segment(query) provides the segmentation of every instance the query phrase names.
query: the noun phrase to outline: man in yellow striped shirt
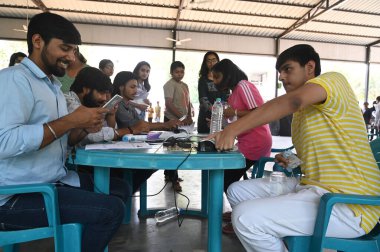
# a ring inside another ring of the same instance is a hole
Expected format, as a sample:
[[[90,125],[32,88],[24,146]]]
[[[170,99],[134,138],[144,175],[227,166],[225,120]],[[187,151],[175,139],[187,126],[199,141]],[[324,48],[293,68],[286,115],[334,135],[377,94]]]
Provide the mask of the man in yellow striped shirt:
[[[215,135],[217,149],[228,150],[233,146],[234,138],[247,130],[294,113],[292,125],[292,139],[299,158],[303,161],[301,168],[304,176],[300,182],[293,178],[288,180],[283,194],[278,196],[271,195],[269,182],[267,178],[236,182],[229,187],[227,195],[232,207],[232,222],[236,233],[247,251],[287,251],[281,239],[286,236],[295,236],[312,235],[320,198],[324,193],[331,192],[366,195],[380,195],[380,173],[368,143],[366,130],[356,98],[349,84],[343,75],[333,72],[320,75],[321,69],[319,56],[311,46],[303,44],[294,46],[281,53],[275,65],[287,94],[272,100],[230,125],[223,131]],[[362,236],[374,227],[380,215],[379,207],[337,204],[333,209],[326,235],[332,237],[350,238]],[[280,165],[286,166],[288,161],[280,155],[276,157]]]

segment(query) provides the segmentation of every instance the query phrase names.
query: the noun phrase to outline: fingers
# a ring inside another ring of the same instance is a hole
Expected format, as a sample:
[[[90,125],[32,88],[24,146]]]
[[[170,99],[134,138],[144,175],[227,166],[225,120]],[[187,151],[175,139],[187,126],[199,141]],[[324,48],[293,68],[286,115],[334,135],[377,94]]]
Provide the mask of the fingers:
[[[287,167],[287,166],[289,162],[289,160],[287,158],[283,157],[282,153],[278,154],[276,154],[275,157],[275,162],[279,164],[280,166]]]
[[[222,151],[229,151],[233,149],[235,140],[234,138],[231,138],[220,132],[219,132],[215,134],[215,146],[217,150]]]
[[[88,108],[84,106],[79,106],[72,114],[73,119],[74,117],[74,122],[76,126],[76,128],[98,128],[102,126],[105,115],[106,114],[108,110],[104,108]]]
[[[228,126],[222,131],[214,134],[215,144],[216,149],[222,151],[229,151],[233,149],[234,148],[235,140],[235,136],[233,133],[233,129],[232,129]]]

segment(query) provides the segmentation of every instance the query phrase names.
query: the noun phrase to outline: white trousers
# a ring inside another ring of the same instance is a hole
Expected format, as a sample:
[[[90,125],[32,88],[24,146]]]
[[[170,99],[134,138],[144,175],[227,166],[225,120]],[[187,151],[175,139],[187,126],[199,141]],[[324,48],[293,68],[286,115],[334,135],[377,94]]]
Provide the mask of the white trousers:
[[[315,186],[299,185],[298,181],[294,178],[289,178],[286,183],[286,188],[283,195],[277,196],[271,196],[269,178],[262,178],[235,182],[228,188],[227,195],[229,201],[232,207],[232,222],[235,231],[240,241],[247,251],[269,252],[272,251],[278,252],[287,251],[283,243],[281,238],[287,236],[309,236],[313,234],[319,203],[321,196],[329,191]],[[333,208],[326,235],[329,237],[350,238],[358,237],[364,235],[365,231],[360,226],[361,220],[361,216],[355,217],[353,211],[344,204],[336,204]]]

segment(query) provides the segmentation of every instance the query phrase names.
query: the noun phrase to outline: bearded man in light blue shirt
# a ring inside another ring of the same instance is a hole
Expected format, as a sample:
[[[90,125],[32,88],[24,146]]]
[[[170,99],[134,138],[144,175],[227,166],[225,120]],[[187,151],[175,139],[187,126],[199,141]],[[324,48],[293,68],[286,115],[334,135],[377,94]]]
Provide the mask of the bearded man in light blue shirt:
[[[74,145],[86,136],[87,132],[96,132],[101,129],[104,115],[108,110],[101,108],[88,108],[81,106],[68,115],[65,99],[60,89],[61,85],[55,76],[63,76],[69,63],[74,60],[74,54],[81,41],[80,33],[71,22],[58,15],[50,13],[40,13],[31,19],[28,28],[27,38],[29,57],[24,59],[19,65],[0,71],[0,84],[2,88],[0,95],[0,186],[36,183],[57,183],[59,208],[62,223],[82,223],[84,227],[82,242],[82,251],[103,251],[123,220],[124,204],[120,198],[113,196],[99,194],[92,192],[93,186],[86,177],[68,171],[65,167],[67,144]],[[40,194],[0,195],[0,229],[11,230],[47,226],[47,218],[44,208],[44,201]],[[122,190],[128,191],[126,184]]]

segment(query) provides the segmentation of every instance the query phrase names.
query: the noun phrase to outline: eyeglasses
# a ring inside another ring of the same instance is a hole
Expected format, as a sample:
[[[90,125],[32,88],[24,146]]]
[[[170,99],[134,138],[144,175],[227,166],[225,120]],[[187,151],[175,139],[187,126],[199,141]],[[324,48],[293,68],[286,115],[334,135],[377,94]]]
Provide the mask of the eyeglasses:
[[[213,59],[207,59],[207,63],[216,63],[219,61],[215,58],[211,58]]]

